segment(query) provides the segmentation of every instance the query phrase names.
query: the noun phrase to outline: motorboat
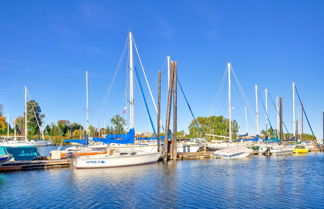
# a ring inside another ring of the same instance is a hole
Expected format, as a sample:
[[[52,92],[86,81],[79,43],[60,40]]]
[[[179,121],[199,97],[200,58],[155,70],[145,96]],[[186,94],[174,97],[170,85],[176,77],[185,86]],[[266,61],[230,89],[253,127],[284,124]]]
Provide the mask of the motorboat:
[[[293,150],[294,148],[290,146],[281,145],[275,144],[264,144],[266,145],[261,145],[259,149],[259,154],[262,154],[268,156],[272,155],[275,156],[288,155],[293,154]]]
[[[237,159],[244,158],[250,156],[253,152],[253,150],[242,146],[232,146],[234,147],[230,147],[220,150],[214,152],[215,157],[218,157],[226,159]]]
[[[304,146],[298,145],[297,145],[293,151],[293,153],[300,154],[307,154],[310,150]]]

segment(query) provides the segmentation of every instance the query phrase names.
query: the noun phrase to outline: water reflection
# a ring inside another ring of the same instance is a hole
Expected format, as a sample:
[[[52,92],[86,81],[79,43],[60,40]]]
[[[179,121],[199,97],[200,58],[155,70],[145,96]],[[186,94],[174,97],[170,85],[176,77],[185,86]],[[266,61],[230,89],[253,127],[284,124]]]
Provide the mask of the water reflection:
[[[57,169],[10,173],[0,175],[0,194],[1,208],[100,208],[104,207],[111,208],[256,208],[323,208],[324,184],[323,154],[311,155],[294,157],[293,156],[270,158],[256,156],[245,160],[219,160],[171,161],[166,164],[160,163],[141,166],[103,169]]]

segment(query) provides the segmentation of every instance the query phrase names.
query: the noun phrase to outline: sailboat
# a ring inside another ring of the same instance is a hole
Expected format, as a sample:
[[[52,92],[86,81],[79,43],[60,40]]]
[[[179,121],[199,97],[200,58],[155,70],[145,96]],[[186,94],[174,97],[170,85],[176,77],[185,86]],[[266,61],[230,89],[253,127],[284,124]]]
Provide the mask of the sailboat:
[[[49,146],[54,144],[50,141],[40,140],[28,140],[28,130],[27,103],[27,88],[25,85],[24,89],[25,95],[25,112],[24,123],[25,128],[24,133],[25,133],[24,137],[24,141],[21,141],[17,140],[16,134],[15,135],[13,139],[13,140],[7,140],[0,142],[0,146],[15,147],[34,146]],[[16,127],[14,127],[14,128],[15,134],[16,132]],[[42,131],[42,138],[44,138],[44,135]],[[9,135],[8,138],[9,139]]]
[[[93,168],[114,167],[127,166],[138,165],[157,162],[162,154],[156,151],[151,147],[151,150],[144,149],[144,146],[139,146],[134,143],[135,139],[134,118],[134,72],[133,49],[133,37],[132,32],[129,32],[129,73],[130,77],[129,79],[130,91],[129,95],[130,117],[130,129],[128,133],[119,135],[107,135],[106,138],[94,138],[93,140],[98,142],[102,142],[111,145],[107,147],[107,154],[102,154],[79,156],[75,156],[73,163],[75,168]],[[123,145],[127,144],[127,146],[123,146]],[[120,144],[121,146],[115,146]],[[117,148],[112,147],[114,146]]]

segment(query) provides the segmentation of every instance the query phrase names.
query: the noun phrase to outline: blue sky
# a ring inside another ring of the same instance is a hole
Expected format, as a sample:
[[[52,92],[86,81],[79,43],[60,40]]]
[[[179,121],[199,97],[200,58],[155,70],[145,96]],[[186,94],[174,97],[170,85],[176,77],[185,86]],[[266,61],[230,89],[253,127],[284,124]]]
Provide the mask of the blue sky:
[[[322,138],[322,115],[324,99],[323,93],[324,63],[324,1],[300,1],[302,0],[272,1],[197,1],[62,1],[26,1],[2,0],[0,6],[0,103],[4,104],[5,113],[15,118],[23,113],[23,85],[27,85],[33,99],[37,100],[46,116],[45,121],[48,123],[62,119],[85,123],[85,84],[84,71],[89,70],[90,100],[90,123],[96,126],[116,114],[121,113],[125,102],[127,59],[123,60],[109,97],[107,92],[124,46],[128,31],[132,31],[155,96],[157,92],[157,70],[163,71],[163,117],[166,109],[166,56],[170,55],[178,64],[178,74],[194,112],[198,116],[226,114],[226,86],[221,98],[216,101],[216,93],[225,70],[227,62],[231,62],[249,101],[251,108],[255,109],[254,85],[258,84],[262,93],[267,87],[273,97],[282,96],[284,103],[284,121],[291,132],[291,82],[295,82],[304,101],[310,121],[317,136]],[[135,126],[140,131],[151,131],[140,94],[136,86],[136,103]],[[187,130],[191,117],[183,98],[179,94],[179,129]],[[240,122],[241,132],[244,132],[244,114],[240,106],[242,99],[233,92],[233,117]],[[249,132],[255,132],[255,120],[252,110],[249,114]],[[264,128],[265,115],[260,102],[260,128]],[[270,108],[270,117],[274,127],[276,122],[274,110]],[[138,59],[134,64],[140,69]],[[150,108],[153,114],[152,104]],[[148,93],[145,89],[149,101]]]

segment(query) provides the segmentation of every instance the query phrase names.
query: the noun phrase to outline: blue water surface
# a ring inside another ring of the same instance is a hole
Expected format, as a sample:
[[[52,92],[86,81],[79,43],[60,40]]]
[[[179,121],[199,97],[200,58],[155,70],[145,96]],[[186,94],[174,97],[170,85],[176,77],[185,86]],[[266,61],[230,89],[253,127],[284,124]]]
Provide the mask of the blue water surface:
[[[0,208],[100,208],[324,208],[324,154],[310,154],[305,156],[273,157],[269,158],[257,156],[242,160],[197,160],[170,162],[166,165],[162,163],[132,167],[101,169],[71,169],[67,168],[6,173],[0,174]]]

